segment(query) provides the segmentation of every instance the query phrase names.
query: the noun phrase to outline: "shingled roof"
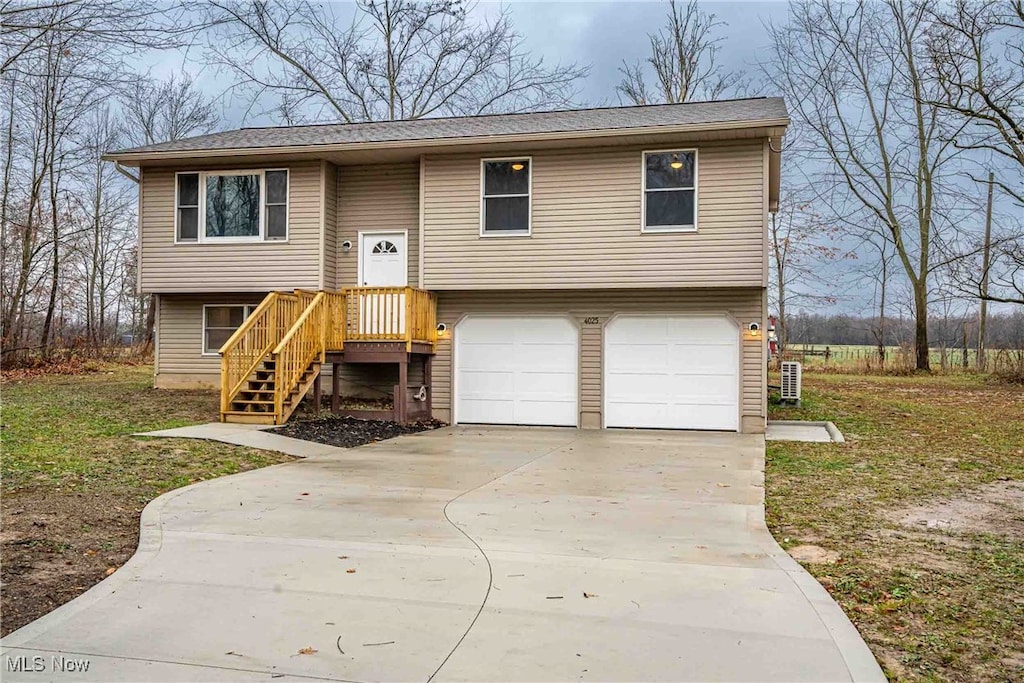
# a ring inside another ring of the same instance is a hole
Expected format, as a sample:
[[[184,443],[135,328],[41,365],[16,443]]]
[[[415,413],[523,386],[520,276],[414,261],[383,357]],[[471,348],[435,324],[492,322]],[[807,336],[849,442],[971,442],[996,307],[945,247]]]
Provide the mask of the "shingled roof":
[[[109,158],[132,155],[228,150],[286,148],[366,143],[437,142],[448,140],[515,138],[522,135],[563,133],[573,136],[599,131],[692,127],[720,124],[727,127],[740,123],[770,122],[774,125],[789,122],[784,100],[772,97],[676,104],[599,108],[543,112],[342,124],[246,128],[204,135],[152,145],[111,152]]]

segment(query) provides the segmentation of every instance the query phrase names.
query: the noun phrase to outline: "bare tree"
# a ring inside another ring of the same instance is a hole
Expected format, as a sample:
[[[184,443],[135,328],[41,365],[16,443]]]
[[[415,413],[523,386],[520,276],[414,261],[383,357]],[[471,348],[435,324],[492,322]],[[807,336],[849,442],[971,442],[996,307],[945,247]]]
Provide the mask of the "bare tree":
[[[141,78],[133,82],[118,99],[125,123],[125,132],[128,142],[135,147],[180,139],[213,131],[221,121],[215,100],[207,97],[195,88],[191,79],[186,74],[172,75],[165,80],[157,80]]]
[[[914,300],[916,368],[929,370],[928,321],[929,278],[936,267],[933,257],[962,209],[960,193],[944,181],[954,173],[959,151],[945,134],[944,109],[930,103],[938,89],[927,77],[928,60],[923,43],[930,21],[924,3],[883,2],[843,5],[820,0],[791,5],[789,24],[771,28],[776,72],[796,119],[813,133],[817,159],[829,169],[822,179],[832,193],[829,209],[843,217],[866,214],[871,224],[880,224],[910,283]]]
[[[724,96],[745,94],[749,85],[742,71],[725,70],[717,63],[722,39],[715,32],[727,25],[713,14],[701,10],[696,0],[691,0],[683,6],[674,0],[670,0],[665,27],[658,32],[649,34],[650,54],[646,59],[631,64],[624,62],[619,70],[623,77],[616,87],[620,99],[638,105],[688,102],[694,100],[713,100]],[[654,75],[654,85],[649,85],[647,80],[650,70]]]
[[[166,80],[140,79],[130,86],[120,98],[120,104],[124,119],[124,133],[131,144],[139,146],[180,139],[213,131],[221,124],[216,102],[196,89],[187,74],[171,75]],[[145,328],[143,333],[145,348],[151,348],[153,343],[156,314],[155,298],[151,296],[144,296]]]
[[[3,59],[0,72],[5,73],[35,54],[46,51],[49,38],[54,32],[85,39],[94,45],[100,45],[120,51],[147,48],[167,49],[184,45],[196,31],[196,25],[188,20],[189,14],[183,6],[176,3],[156,3],[143,0],[0,0],[0,36],[3,46]]]
[[[212,61],[228,68],[239,78],[236,86],[248,94],[253,104],[266,94],[277,96],[276,111],[290,122],[316,120],[349,122],[424,118],[439,115],[474,115],[501,112],[522,112],[570,105],[576,93],[576,83],[588,70],[573,63],[550,65],[529,53],[505,10],[495,20],[478,22],[470,17],[474,5],[455,0],[359,0],[350,20],[335,14],[338,6],[276,0],[238,3],[212,0],[208,19],[213,28],[210,50]]]
[[[778,212],[770,214],[768,228],[770,259],[770,279],[773,285],[770,296],[770,303],[778,313],[777,331],[780,348],[784,350],[788,343],[787,308],[799,302],[820,304],[835,301],[830,291],[828,278],[821,267],[838,256],[839,249],[827,243],[830,228],[814,210],[811,202],[798,196],[796,192],[788,189],[780,199]]]
[[[1019,0],[984,0],[977,2],[958,1],[950,4],[938,3],[934,6],[932,27],[927,43],[933,74],[940,87],[938,91],[930,94],[929,103],[955,113],[971,124],[961,130],[955,142],[958,146],[990,154],[998,166],[1006,166],[1007,177],[996,177],[997,186],[1020,205],[1024,205],[1024,4]]]

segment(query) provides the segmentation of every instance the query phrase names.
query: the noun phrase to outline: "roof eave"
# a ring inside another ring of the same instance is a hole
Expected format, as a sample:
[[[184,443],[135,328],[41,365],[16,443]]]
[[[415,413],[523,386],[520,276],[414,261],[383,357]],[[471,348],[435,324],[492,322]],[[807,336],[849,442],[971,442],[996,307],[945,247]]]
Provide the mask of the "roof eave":
[[[763,127],[767,128],[788,126],[790,122],[788,117],[757,119],[729,122],[712,122],[697,124],[650,126],[579,131],[565,131],[522,134],[471,136],[456,138],[433,138],[370,142],[354,142],[264,147],[248,147],[134,152],[130,151],[103,154],[102,159],[129,165],[138,165],[146,161],[206,158],[218,158],[257,155],[283,155],[316,152],[331,153],[355,150],[392,149],[408,147],[429,148],[457,147],[492,142],[528,143],[563,139],[568,140],[620,137],[648,134],[665,134],[736,130]]]

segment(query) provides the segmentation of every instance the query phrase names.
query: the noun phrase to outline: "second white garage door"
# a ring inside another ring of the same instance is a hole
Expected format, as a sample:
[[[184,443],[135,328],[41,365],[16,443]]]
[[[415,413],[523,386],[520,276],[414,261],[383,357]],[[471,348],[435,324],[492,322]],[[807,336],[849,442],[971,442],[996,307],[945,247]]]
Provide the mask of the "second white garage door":
[[[739,329],[732,320],[724,316],[620,316],[610,321],[605,330],[604,354],[605,374],[605,423],[606,427],[737,430],[739,409]]]
[[[578,328],[566,317],[470,315],[460,321],[455,330],[455,422],[465,423],[578,426]]]

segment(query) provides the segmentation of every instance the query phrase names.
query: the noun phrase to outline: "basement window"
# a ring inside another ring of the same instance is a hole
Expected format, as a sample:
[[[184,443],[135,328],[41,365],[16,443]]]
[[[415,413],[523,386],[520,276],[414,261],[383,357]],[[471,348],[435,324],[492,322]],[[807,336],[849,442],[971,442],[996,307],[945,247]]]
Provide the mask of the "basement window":
[[[531,229],[531,158],[512,158],[510,159],[482,159],[481,236],[493,236],[530,235]]]
[[[287,241],[288,219],[288,171],[283,169],[268,170],[177,173],[176,242],[255,241]]]
[[[694,232],[697,228],[696,216],[697,206],[696,186],[697,180],[697,150],[647,152],[643,153],[643,191],[642,232]]]
[[[202,354],[207,355],[217,355],[220,349],[257,307],[257,305],[239,304],[218,304],[214,305],[203,305],[203,347]]]

